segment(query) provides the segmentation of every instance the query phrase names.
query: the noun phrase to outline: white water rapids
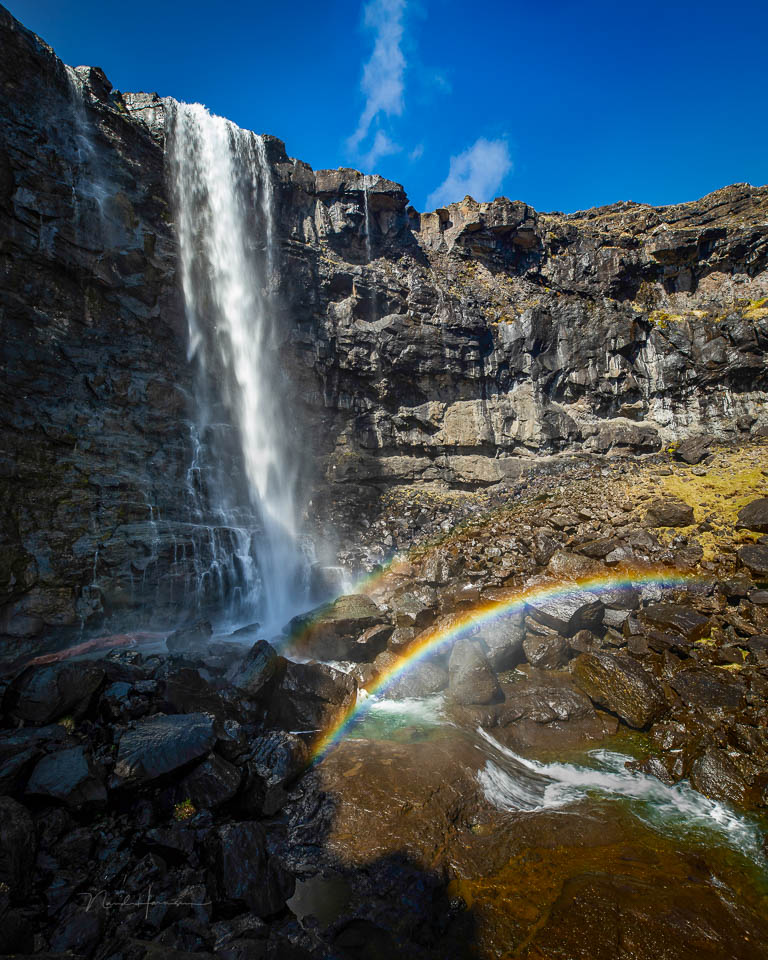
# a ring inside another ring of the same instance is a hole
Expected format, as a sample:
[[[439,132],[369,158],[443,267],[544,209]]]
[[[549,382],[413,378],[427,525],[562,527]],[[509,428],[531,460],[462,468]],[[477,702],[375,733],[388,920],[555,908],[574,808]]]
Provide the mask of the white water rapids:
[[[276,324],[276,276],[274,192],[264,139],[208,112],[202,105],[169,102],[169,138],[184,297],[189,330],[190,354],[196,356],[207,383],[213,380],[235,426],[252,508],[260,521],[251,533],[251,551],[255,559],[253,572],[241,565],[244,589],[259,617],[270,627],[280,627],[295,611],[304,587],[306,563],[300,544],[296,499],[297,467],[289,442],[292,426],[286,413],[287,388],[280,361],[280,339]],[[222,516],[232,514],[233,495],[226,476],[220,476],[212,495]],[[212,414],[202,389],[198,402],[201,432],[205,431]]]
[[[496,741],[487,731],[479,727],[478,734],[491,748],[491,756],[478,774],[478,779],[488,800],[502,810],[535,812],[563,808],[595,796],[625,800],[636,817],[662,834],[700,839],[702,834],[715,835],[728,846],[753,859],[763,860],[761,834],[755,825],[729,808],[697,792],[686,781],[670,787],[648,774],[627,769],[625,764],[631,757],[601,748],[590,752],[594,767],[558,762],[544,763],[524,758]]]

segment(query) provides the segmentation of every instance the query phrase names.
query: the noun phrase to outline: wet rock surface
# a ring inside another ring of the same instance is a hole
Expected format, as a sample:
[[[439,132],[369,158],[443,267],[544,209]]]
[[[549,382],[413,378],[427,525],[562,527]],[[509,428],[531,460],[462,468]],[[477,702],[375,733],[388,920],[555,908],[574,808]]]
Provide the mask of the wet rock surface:
[[[631,727],[642,728],[661,718],[668,708],[662,687],[637,661],[625,656],[618,656],[608,653],[583,653],[573,663],[571,669],[575,682],[594,702],[616,714]]]
[[[708,927],[713,959],[766,939],[761,898],[745,862],[722,845],[664,833],[664,822],[635,815],[634,802],[596,791],[549,810],[552,770],[574,769],[574,784],[587,777],[583,756],[622,754],[628,764],[606,781],[687,791],[687,810],[712,801],[747,826],[768,804],[768,624],[761,582],[738,559],[757,534],[740,526],[739,510],[764,490],[765,451],[759,444],[728,452],[714,445],[706,476],[671,458],[660,475],[656,464],[539,484],[532,498],[496,506],[412,553],[371,582],[369,599],[345,601],[323,626],[357,656],[337,665],[289,661],[250,629],[239,641],[212,636],[197,648],[107,649],[94,658],[9,667],[0,730],[0,789],[6,832],[0,827],[0,902],[4,951],[74,952],[83,957],[194,955],[245,957],[400,955],[431,960],[451,956],[594,956],[627,940],[638,957],[680,956],[681,913]],[[359,691],[394,671],[387,708],[362,735],[353,723],[337,746],[312,763],[316,739],[349,714]],[[647,505],[664,489],[691,500],[694,530],[648,526]],[[403,670],[411,646],[448,636]],[[499,786],[489,763],[523,778]],[[106,902],[83,909],[97,890],[106,890]],[[424,702],[432,719],[418,720]],[[487,618],[473,625],[472,610]]]
[[[720,815],[764,838],[759,817],[768,805],[768,551],[766,534],[766,189],[736,184],[693,203],[661,208],[626,203],[570,215],[539,213],[521,202],[466,200],[420,216],[397,184],[351,170],[317,171],[289,158],[276,138],[264,139],[275,195],[283,360],[300,402],[307,457],[321,468],[304,483],[313,526],[336,533],[349,573],[376,572],[362,592],[333,600],[296,619],[275,650],[255,623],[222,638],[206,618],[242,585],[243,545],[260,532],[233,444],[190,429],[193,391],[164,147],[166,104],[154,94],[119,94],[98,68],[66,69],[51,50],[0,9],[0,213],[3,331],[0,606],[0,953],[118,960],[149,958],[492,957],[562,958],[754,957],[768,940],[759,851],[747,857],[651,826],[628,800],[591,795],[550,810],[541,758],[635,744],[626,774],[724,806]],[[390,684],[389,698],[443,703],[441,723],[410,723],[367,740],[355,726],[334,750],[316,757],[318,738],[348,717],[360,692],[438,634],[451,639]],[[490,802],[491,762],[514,764],[525,787]],[[223,474],[231,478],[232,524],[212,508],[211,488]],[[225,436],[233,425],[212,368],[210,401]],[[150,608],[160,630],[139,621]]]

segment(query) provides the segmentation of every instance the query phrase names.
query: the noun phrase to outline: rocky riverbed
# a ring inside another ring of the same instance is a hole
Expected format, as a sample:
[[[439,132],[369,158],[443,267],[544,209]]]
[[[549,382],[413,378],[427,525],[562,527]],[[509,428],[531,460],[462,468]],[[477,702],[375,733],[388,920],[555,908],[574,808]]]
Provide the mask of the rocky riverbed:
[[[539,481],[505,500],[465,502],[464,521],[443,530],[439,504],[408,552],[394,556],[348,595],[294,620],[280,637],[262,637],[258,624],[223,638],[202,621],[164,637],[125,634],[4,666],[0,742],[0,948],[4,953],[115,958],[168,956],[303,957],[756,958],[767,954],[764,812],[768,802],[768,444],[722,446],[705,439],[645,461],[610,461]],[[491,619],[472,614],[524,590],[527,602]],[[347,717],[344,735],[317,755],[318,738]],[[450,637],[418,660],[408,654],[427,635]],[[402,495],[391,522],[425,508]],[[393,676],[372,701],[358,701],[388,670]]]

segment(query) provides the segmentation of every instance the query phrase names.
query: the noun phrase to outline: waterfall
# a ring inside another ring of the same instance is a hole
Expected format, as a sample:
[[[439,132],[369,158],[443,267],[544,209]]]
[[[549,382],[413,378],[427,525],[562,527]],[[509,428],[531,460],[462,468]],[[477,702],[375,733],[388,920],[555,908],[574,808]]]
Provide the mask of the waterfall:
[[[370,226],[369,195],[368,175],[363,175],[362,180],[363,184],[364,206],[364,222],[365,238],[366,262],[370,264],[372,257],[371,237]]]
[[[168,146],[191,355],[200,369],[198,409],[200,435],[226,436],[227,426],[217,421],[227,419],[234,429],[235,460],[242,464],[245,484],[226,467],[210,472],[208,493],[223,523],[235,515],[242,521],[242,485],[254,520],[251,542],[257,575],[243,584],[258,614],[269,627],[280,626],[293,614],[303,598],[307,565],[301,549],[296,493],[298,457],[291,446],[293,424],[287,411],[289,393],[280,362],[281,346],[276,321],[277,268],[273,184],[264,139],[208,112],[203,106],[168,101],[169,127]]]
[[[68,102],[69,124],[64,128],[71,130],[75,164],[73,171],[72,198],[74,210],[74,219],[78,234],[78,240],[99,249],[110,239],[107,235],[104,206],[110,191],[94,141],[95,130],[86,112],[83,79],[73,67],[65,66],[69,95]]]

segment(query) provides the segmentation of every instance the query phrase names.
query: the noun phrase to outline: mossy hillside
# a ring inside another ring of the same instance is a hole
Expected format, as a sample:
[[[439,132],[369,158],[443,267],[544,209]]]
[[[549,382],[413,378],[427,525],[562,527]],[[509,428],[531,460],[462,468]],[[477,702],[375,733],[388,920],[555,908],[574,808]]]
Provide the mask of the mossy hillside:
[[[735,531],[739,511],[748,503],[759,497],[768,495],[768,444],[746,449],[722,449],[715,453],[711,461],[702,468],[693,468],[676,465],[671,475],[658,478],[663,493],[681,500],[693,508],[696,524],[705,526],[704,530],[693,527],[682,529],[686,533],[692,530],[704,550],[704,558],[708,560],[721,553],[724,546],[733,541],[746,542],[756,539],[757,535],[746,531]],[[667,538],[677,535],[682,531],[678,528],[666,531]]]

